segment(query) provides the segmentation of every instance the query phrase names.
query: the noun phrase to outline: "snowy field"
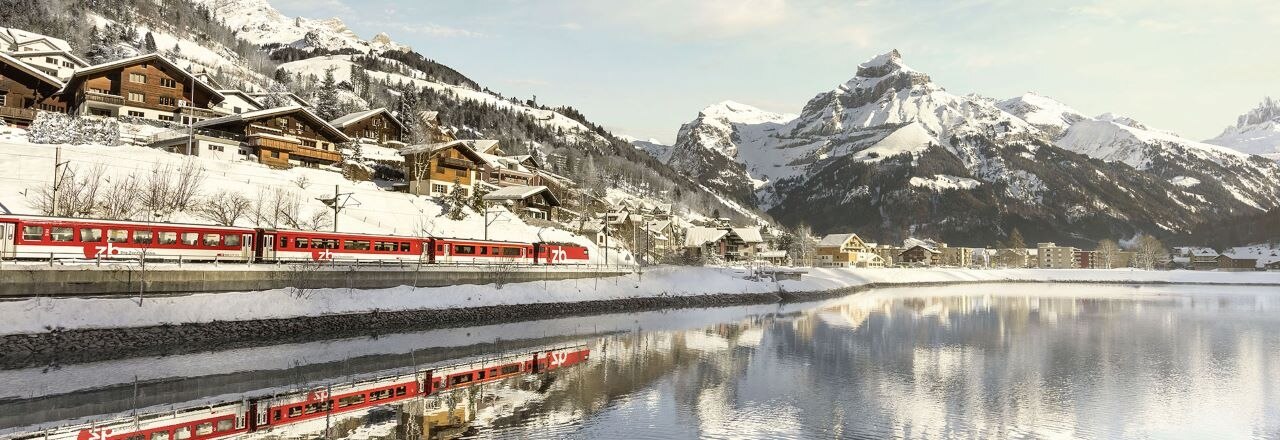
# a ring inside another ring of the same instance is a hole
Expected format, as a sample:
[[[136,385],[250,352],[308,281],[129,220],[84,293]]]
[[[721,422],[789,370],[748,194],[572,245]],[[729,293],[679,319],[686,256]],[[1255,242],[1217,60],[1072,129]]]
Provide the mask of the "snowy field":
[[[67,329],[133,327],[171,324],[284,318],[379,311],[459,308],[483,306],[717,294],[821,291],[874,284],[887,285],[910,283],[967,283],[1022,281],[1050,282],[1185,283],[1280,285],[1280,272],[1230,272],[1040,269],[979,270],[959,269],[812,269],[800,280],[761,282],[746,280],[747,270],[724,268],[662,267],[627,276],[508,284],[499,289],[493,285],[467,285],[432,288],[399,287],[384,289],[314,289],[301,294],[289,289],[248,292],[215,293],[145,298],[140,307],[136,298],[34,298],[0,303],[0,315],[9,318],[0,322],[0,334],[41,333],[57,328]]]

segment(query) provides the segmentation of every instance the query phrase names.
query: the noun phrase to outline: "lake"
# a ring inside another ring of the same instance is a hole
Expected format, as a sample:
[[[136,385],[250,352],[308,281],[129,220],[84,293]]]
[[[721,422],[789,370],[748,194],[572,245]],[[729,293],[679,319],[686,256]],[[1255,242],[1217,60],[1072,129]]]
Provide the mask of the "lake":
[[[515,378],[332,420],[333,437],[363,440],[399,438],[608,438],[633,439],[754,438],[1186,438],[1280,438],[1280,289],[1257,287],[984,284],[963,286],[883,289],[823,302],[603,315],[234,350],[0,373],[0,382],[16,385],[0,398],[0,428],[124,411],[227,400],[303,384],[312,387],[387,371],[402,371],[462,357],[551,345],[579,344],[591,349],[590,361],[548,374]],[[302,438],[330,425],[314,424],[249,438]]]

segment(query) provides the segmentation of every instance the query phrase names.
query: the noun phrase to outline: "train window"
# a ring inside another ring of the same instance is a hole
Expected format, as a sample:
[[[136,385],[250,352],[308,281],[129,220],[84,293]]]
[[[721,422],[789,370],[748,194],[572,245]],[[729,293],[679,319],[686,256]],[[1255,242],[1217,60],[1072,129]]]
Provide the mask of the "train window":
[[[158,244],[165,245],[172,245],[177,243],[177,239],[178,235],[177,232],[169,231],[162,231],[158,233]]]
[[[396,251],[396,243],[392,242],[376,241],[378,242],[374,242],[374,251],[392,252]]]
[[[486,371],[479,371],[476,376],[476,380],[482,380],[486,378]]]
[[[280,236],[282,237],[279,237],[279,243],[278,248],[288,248],[289,240],[289,238],[284,236]]]
[[[71,242],[74,238],[74,233],[73,228],[67,227],[52,227],[50,237],[52,241],[59,242]]]
[[[276,410],[274,413],[274,420],[278,420],[277,421],[282,419],[282,414],[281,410]]]
[[[401,242],[400,245],[399,251],[407,253],[411,252],[411,248],[410,243],[406,242]]]
[[[295,247],[297,248],[304,249],[308,248],[308,240],[305,238],[296,238],[295,241]]]
[[[170,440],[170,435],[169,431],[161,431],[159,432],[153,432],[150,437],[150,440]]]
[[[443,252],[444,250],[444,246],[442,245],[437,245],[436,247],[436,251],[439,252]]]
[[[370,250],[370,242],[361,240],[345,240],[343,244],[345,250],[358,250],[363,251]]]
[[[220,234],[204,234],[203,242],[204,246],[211,247],[215,247],[219,246],[221,238]]]
[[[108,230],[107,234],[108,238],[108,242],[113,243],[123,243],[128,241],[128,230]]]
[[[238,247],[241,243],[241,239],[240,235],[236,234],[227,234],[223,235],[224,245],[231,247]]]
[[[385,399],[393,396],[392,390],[388,389],[380,390],[369,393],[370,401],[375,401]]]
[[[362,394],[357,395],[344,397],[338,399],[338,407],[341,408],[353,405],[357,405],[363,403],[366,397]]]
[[[23,240],[30,241],[38,241],[42,240],[44,232],[44,228],[41,226],[23,226]]]
[[[520,371],[520,364],[512,364],[510,365],[506,365],[501,368],[501,374],[503,375],[512,374]]]
[[[213,422],[206,422],[196,425],[195,430],[195,435],[200,436],[207,435],[214,432]]]
[[[395,395],[398,396],[404,396],[407,392],[407,390],[405,386],[400,386],[395,388]]]
[[[456,245],[454,254],[475,254],[475,247],[468,245]]]
[[[513,257],[517,257],[521,255],[521,248],[507,247],[506,248],[502,248],[503,256]]]
[[[325,411],[327,410],[332,401],[327,402],[315,403],[305,405],[302,410],[302,414],[306,415],[315,413]]]
[[[456,385],[471,382],[472,376],[469,372],[468,374],[464,374],[452,377],[450,380],[450,385]]]
[[[97,243],[102,241],[103,234],[102,229],[94,228],[80,228],[80,241],[88,243]]]
[[[217,422],[216,432],[222,432],[229,431],[233,429],[233,419],[224,419]]]
[[[122,440],[145,440],[145,436],[142,434],[137,434],[126,437]]]
[[[288,417],[292,418],[300,416],[303,414],[303,406],[296,406],[289,409]]]
[[[174,440],[185,440],[191,438],[191,430],[187,427],[180,427],[174,430]]]
[[[199,238],[199,234],[194,232],[185,232],[181,234],[181,241],[183,245],[190,246],[195,246],[197,243]]]
[[[134,232],[134,242],[138,244],[152,244],[152,231],[146,230],[138,230]]]
[[[487,247],[482,247],[484,246],[480,247],[480,255],[488,255],[488,251],[490,249]]]

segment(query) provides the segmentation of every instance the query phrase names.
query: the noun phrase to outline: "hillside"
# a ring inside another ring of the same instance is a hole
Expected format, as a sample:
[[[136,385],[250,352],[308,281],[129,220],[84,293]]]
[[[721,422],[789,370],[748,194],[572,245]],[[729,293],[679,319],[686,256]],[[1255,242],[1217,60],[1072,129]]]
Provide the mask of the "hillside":
[[[1266,96],[1257,107],[1238,117],[1236,124],[1228,127],[1217,137],[1203,142],[1227,147],[1246,153],[1260,155],[1280,162],[1280,101]]]
[[[706,164],[729,194],[752,194],[761,207],[788,226],[809,222],[818,233],[851,231],[889,241],[909,236],[934,236],[957,244],[986,245],[1003,239],[1015,227],[1032,240],[1051,240],[1084,245],[1103,238],[1129,237],[1139,232],[1166,234],[1214,219],[1247,214],[1280,206],[1280,169],[1268,161],[1145,127],[1130,119],[1111,115],[1089,118],[1051,99],[1030,95],[1001,102],[975,95],[958,96],[932,81],[929,75],[909,67],[895,50],[861,63],[854,78],[812,98],[797,117],[774,115],[758,120],[769,112],[738,105],[713,105],[682,127],[668,164]]]

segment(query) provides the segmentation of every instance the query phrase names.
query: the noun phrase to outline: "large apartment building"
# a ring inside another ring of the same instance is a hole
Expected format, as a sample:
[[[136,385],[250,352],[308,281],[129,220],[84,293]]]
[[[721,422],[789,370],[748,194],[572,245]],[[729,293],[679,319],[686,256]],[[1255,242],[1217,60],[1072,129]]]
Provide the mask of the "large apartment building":
[[[1059,246],[1052,242],[1037,243],[1037,258],[1039,268],[1079,268],[1080,264],[1078,260],[1077,252],[1080,250],[1070,246]]]

